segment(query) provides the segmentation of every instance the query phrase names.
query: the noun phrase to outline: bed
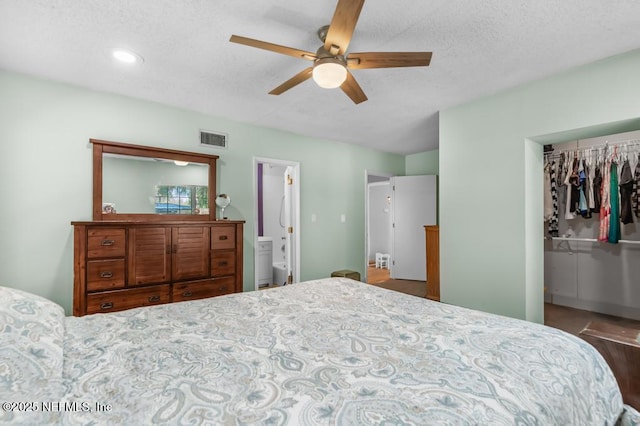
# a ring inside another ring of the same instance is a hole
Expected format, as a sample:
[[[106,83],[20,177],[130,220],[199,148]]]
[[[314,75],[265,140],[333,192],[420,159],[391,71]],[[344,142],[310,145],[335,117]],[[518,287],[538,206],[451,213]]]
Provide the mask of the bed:
[[[65,317],[61,307],[43,298],[0,286],[0,399],[3,403],[0,421],[13,424],[252,424],[351,425],[392,424],[591,425],[640,424],[640,413],[624,405],[614,377],[597,351],[581,339],[545,326],[453,306],[379,288],[344,278],[328,278],[272,289],[82,317]]]

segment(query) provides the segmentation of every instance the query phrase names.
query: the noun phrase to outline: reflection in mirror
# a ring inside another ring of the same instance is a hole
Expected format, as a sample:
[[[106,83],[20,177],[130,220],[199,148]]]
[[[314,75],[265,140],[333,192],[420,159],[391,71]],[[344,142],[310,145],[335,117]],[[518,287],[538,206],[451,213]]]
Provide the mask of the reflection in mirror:
[[[179,165],[174,160],[104,153],[102,160],[102,197],[103,211],[122,214],[209,214],[208,189],[209,165],[201,163],[188,163]]]

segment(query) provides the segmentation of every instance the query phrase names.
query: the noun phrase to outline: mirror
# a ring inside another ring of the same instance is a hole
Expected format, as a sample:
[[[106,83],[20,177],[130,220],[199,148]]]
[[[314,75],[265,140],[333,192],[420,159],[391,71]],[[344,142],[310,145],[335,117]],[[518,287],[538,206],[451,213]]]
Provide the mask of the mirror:
[[[171,160],[155,158],[131,156],[124,156],[116,154],[103,154],[103,213],[107,213],[170,214],[198,214],[206,212],[209,207],[208,198],[208,165],[200,163],[183,163],[177,164]]]
[[[94,220],[215,220],[215,206],[211,198],[215,192],[216,161],[219,156],[148,147],[91,139],[94,149],[94,201],[93,210]]]

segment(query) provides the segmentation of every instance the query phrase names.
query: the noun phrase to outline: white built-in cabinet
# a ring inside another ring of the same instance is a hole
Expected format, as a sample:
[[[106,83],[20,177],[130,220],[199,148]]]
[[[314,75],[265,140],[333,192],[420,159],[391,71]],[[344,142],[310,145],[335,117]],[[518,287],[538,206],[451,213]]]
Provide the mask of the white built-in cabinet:
[[[257,244],[258,254],[258,262],[257,266],[258,270],[258,281],[257,286],[260,287],[271,285],[273,281],[273,245],[272,238],[268,237],[260,237]]]

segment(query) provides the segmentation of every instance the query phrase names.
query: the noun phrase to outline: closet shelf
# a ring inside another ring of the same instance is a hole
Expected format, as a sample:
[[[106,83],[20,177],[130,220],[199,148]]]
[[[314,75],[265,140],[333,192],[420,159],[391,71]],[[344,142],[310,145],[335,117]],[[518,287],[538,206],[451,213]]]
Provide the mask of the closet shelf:
[[[594,238],[588,238],[566,237],[546,237],[544,238],[549,240],[566,241],[589,242],[599,242],[598,239]],[[629,244],[640,244],[640,241],[628,240],[618,240],[618,243]],[[607,241],[603,241],[604,244]]]

